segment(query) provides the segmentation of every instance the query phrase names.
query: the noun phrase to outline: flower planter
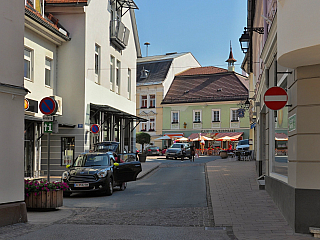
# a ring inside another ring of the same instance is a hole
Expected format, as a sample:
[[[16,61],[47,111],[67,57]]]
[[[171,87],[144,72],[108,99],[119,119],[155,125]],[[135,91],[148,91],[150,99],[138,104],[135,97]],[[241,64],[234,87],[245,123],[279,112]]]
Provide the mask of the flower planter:
[[[25,201],[27,209],[55,209],[55,208],[63,206],[63,191],[61,190],[52,190],[50,191],[42,191],[38,193],[32,193],[28,196],[25,197]]]

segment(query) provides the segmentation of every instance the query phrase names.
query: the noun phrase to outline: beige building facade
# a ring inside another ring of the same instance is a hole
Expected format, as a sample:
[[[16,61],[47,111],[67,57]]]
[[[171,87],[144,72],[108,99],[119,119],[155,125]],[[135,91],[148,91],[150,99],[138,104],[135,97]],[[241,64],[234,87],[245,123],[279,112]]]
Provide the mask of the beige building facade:
[[[162,136],[163,121],[170,121],[170,119],[163,119],[163,107],[161,103],[168,90],[170,87],[175,75],[192,67],[200,67],[200,65],[191,53],[168,53],[170,54],[138,58],[137,63],[137,75],[136,100],[137,106],[136,115],[140,117],[148,120],[148,122],[140,123],[136,130],[138,132],[148,132],[151,136],[150,144],[163,148],[162,140],[155,140]],[[138,150],[141,146],[137,146]]]
[[[320,139],[320,129],[317,124],[320,113],[320,97],[318,91],[320,72],[320,34],[316,31],[319,18],[315,11],[320,8],[320,2],[315,0],[311,1],[287,0],[266,0],[262,1],[248,0],[248,19],[247,32],[250,37],[250,44],[244,60],[241,67],[248,73],[252,79],[250,83],[253,90],[252,113],[251,121],[255,123],[254,133],[255,137],[255,154],[257,162],[258,176],[265,176],[265,188],[279,208],[289,224],[295,232],[304,233],[309,233],[309,227],[320,227],[319,211],[320,185],[320,162],[317,144]],[[281,87],[286,90],[288,97],[287,105],[283,109],[276,111],[269,109],[264,102],[264,93],[273,86]],[[279,146],[283,146],[286,150],[282,156],[277,150]],[[279,134],[283,136],[280,143],[278,138]],[[262,32],[257,31],[263,27]]]

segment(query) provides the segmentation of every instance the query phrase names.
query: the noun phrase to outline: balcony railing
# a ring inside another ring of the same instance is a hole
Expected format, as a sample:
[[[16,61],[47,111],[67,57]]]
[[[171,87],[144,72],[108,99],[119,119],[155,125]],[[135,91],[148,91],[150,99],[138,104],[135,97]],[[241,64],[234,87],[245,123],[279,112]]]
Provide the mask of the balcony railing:
[[[110,39],[113,44],[121,50],[125,49],[128,44],[129,35],[130,33],[129,29],[125,27],[125,26],[121,21],[117,20],[112,20],[110,23]]]

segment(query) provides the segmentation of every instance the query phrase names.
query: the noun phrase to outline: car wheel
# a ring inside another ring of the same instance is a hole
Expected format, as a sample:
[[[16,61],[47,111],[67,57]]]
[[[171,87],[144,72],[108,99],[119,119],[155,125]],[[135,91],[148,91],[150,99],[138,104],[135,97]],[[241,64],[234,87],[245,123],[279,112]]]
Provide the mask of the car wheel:
[[[113,182],[112,178],[108,178],[107,181],[106,188],[106,192],[104,193],[108,196],[111,196],[113,193]]]
[[[63,197],[70,197],[71,193],[69,192],[63,192]]]
[[[169,159],[168,155],[167,157],[166,155],[166,159]]]
[[[127,186],[127,182],[123,182],[120,186],[120,190],[123,191],[125,190]]]
[[[178,157],[174,157],[175,161],[177,158]]]

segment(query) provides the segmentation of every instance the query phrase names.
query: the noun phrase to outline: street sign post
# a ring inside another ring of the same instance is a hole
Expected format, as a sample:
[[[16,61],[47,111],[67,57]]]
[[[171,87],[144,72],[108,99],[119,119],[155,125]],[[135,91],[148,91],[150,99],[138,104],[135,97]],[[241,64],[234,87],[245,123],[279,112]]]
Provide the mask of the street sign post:
[[[44,133],[52,133],[53,129],[53,122],[44,122]]]
[[[286,106],[288,100],[288,96],[286,91],[283,88],[279,87],[270,87],[265,93],[264,97],[264,101],[267,107],[272,110],[279,110]]]
[[[41,112],[46,115],[54,115],[56,112],[58,108],[57,102],[54,99],[50,97],[44,97],[40,102],[39,107]]]
[[[97,134],[99,132],[100,128],[98,124],[92,124],[91,127],[91,132],[95,134]]]

